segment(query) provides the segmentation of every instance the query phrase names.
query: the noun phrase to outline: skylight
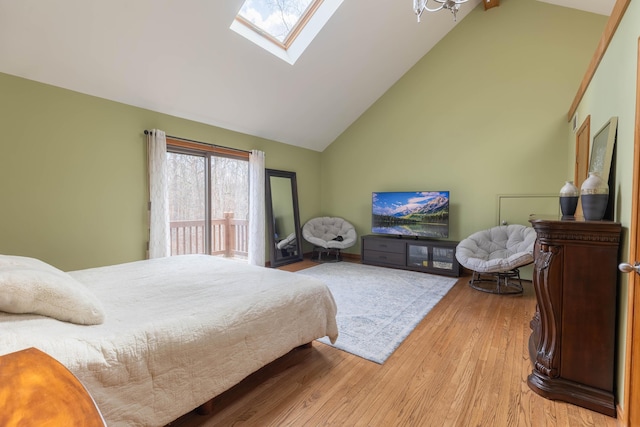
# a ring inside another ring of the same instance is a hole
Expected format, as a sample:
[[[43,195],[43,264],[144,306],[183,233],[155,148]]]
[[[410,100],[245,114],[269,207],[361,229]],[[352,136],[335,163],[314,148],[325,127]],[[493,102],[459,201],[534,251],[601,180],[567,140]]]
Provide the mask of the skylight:
[[[304,23],[313,12],[320,4],[323,0],[246,0],[238,14],[238,19],[245,21],[245,23],[253,27],[255,31],[273,38],[276,40],[286,49],[292,38],[295,38],[298,27],[303,27]]]
[[[343,0],[245,0],[243,5],[230,28],[254,43],[291,64],[295,62],[339,6]]]

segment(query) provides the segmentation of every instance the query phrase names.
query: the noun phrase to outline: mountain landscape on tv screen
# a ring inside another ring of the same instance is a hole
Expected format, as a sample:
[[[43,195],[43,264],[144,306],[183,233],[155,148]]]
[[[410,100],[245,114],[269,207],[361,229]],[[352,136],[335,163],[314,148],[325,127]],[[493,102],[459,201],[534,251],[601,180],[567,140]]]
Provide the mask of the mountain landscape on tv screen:
[[[398,209],[399,210],[392,215],[395,217],[406,218],[410,219],[413,218],[417,219],[423,217],[427,217],[434,215],[448,214],[449,200],[443,196],[437,196],[427,202],[423,205],[406,205]]]
[[[372,208],[372,231],[377,233],[407,235],[447,237],[448,232],[449,208],[449,192],[419,192],[413,193],[391,192],[389,193],[373,193]]]

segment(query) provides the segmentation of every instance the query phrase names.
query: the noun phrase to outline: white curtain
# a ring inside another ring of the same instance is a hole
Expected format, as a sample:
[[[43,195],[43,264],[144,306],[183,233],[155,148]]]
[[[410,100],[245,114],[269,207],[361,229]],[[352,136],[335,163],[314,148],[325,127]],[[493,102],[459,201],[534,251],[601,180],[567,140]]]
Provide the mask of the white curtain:
[[[149,185],[150,202],[149,207],[150,236],[149,238],[149,258],[157,258],[170,256],[169,202],[168,201],[168,186],[166,148],[166,136],[164,131],[154,129],[149,132],[148,139]]]
[[[249,229],[248,252],[248,260],[249,264],[261,266],[265,266],[265,153],[257,150],[252,150],[249,159]]]

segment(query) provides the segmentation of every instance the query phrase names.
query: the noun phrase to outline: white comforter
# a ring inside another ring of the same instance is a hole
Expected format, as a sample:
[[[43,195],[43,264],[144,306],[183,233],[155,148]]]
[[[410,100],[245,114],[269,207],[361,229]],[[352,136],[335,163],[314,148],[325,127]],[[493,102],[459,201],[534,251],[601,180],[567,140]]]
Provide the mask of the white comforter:
[[[84,326],[68,323],[37,315],[17,315],[0,313],[0,355],[35,346],[60,361],[79,378],[92,395],[109,426],[128,425],[164,425],[228,389],[253,372],[296,347],[326,335],[333,341],[337,338],[336,307],[331,293],[322,282],[300,275],[203,255],[187,255],[77,271],[69,273],[93,291],[104,305],[106,319],[102,325]]]

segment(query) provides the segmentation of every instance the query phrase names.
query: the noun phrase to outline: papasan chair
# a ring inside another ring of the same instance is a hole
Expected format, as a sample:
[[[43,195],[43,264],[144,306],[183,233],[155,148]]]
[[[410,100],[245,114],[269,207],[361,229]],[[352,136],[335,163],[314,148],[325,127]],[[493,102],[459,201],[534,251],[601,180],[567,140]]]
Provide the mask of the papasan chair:
[[[353,225],[344,219],[339,217],[318,217],[310,220],[305,223],[302,229],[302,235],[305,240],[314,245],[311,259],[321,262],[326,261],[341,261],[341,250],[351,247],[356,243],[357,234]]]
[[[521,294],[523,290],[520,276],[519,268],[532,263],[534,259],[533,252],[536,239],[536,233],[534,229],[523,225],[512,224],[499,226],[473,233],[458,244],[456,251],[456,257],[461,265],[473,272],[469,285],[474,289],[486,292],[500,294]]]
[[[297,250],[297,239],[295,233],[291,233],[284,239],[280,241],[276,244],[276,248],[280,251],[282,256],[284,257],[296,254]]]

